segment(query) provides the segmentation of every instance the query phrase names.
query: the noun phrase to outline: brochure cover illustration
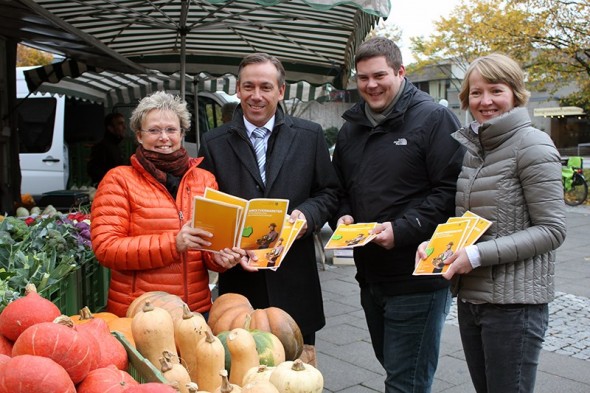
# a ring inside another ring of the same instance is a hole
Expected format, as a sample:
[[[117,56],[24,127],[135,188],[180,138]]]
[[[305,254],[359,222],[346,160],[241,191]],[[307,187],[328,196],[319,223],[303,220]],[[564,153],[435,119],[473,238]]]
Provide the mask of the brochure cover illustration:
[[[236,246],[248,250],[268,248],[273,248],[283,228],[288,209],[289,201],[285,199],[268,199],[264,198],[247,200],[207,188],[203,197],[196,196],[193,200],[193,226],[209,230],[213,233],[212,245],[205,250],[215,251]]]
[[[260,269],[269,269],[274,270],[278,269],[287,253],[305,224],[305,220],[298,219],[293,223],[289,222],[289,217],[286,215],[282,231],[279,235],[277,240],[273,247],[269,248],[260,248],[253,250],[253,251],[257,257],[257,261],[250,260],[250,266],[257,267]]]
[[[419,262],[415,268],[413,275],[440,275],[447,271],[449,266],[443,262],[461,248],[475,243],[479,238],[490,226],[491,222],[470,212],[466,212],[462,217],[451,217],[446,223],[438,225],[429,242],[426,248],[427,257]]]
[[[336,229],[324,247],[326,249],[335,249],[350,248],[364,246],[373,239],[376,235],[370,232],[376,227],[377,222],[370,223],[340,224]]]

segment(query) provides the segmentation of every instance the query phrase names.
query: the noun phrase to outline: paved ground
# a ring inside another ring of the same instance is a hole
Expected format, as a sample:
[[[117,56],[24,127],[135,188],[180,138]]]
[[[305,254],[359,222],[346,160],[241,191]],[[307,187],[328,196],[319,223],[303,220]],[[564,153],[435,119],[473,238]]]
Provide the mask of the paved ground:
[[[558,251],[558,263],[556,269],[556,300],[550,304],[550,324],[540,363],[536,389],[536,393],[590,393],[590,251],[588,247],[590,240],[590,206],[568,207],[568,234],[566,242]],[[354,266],[332,265],[329,253],[325,270],[320,269],[327,324],[317,335],[318,362],[325,379],[324,392],[358,393],[383,392],[384,372],[373,354],[363,313],[360,306]],[[440,360],[432,392],[459,393],[474,393],[464,359],[456,321],[456,308],[453,307],[443,333]]]

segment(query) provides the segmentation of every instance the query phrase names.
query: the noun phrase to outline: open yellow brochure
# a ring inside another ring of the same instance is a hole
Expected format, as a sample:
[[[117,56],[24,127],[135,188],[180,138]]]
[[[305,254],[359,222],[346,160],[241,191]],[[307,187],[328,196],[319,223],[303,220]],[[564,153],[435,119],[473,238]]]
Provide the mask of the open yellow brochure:
[[[377,222],[370,223],[340,224],[336,229],[324,247],[326,249],[334,249],[351,248],[361,246],[363,246],[372,240],[377,235],[371,234],[371,231],[376,228]]]
[[[419,262],[413,273],[415,275],[439,275],[445,273],[449,266],[443,262],[458,250],[464,247],[475,243],[491,225],[491,222],[468,211],[461,217],[453,217],[448,219],[447,223],[438,225],[429,242],[426,248],[427,257]]]
[[[275,244],[270,248],[259,248],[252,251],[257,255],[257,260],[250,259],[250,266],[256,267],[260,269],[269,269],[274,270],[278,269],[287,253],[296,239],[299,233],[305,224],[305,220],[301,219],[297,219],[294,223],[289,222],[289,218],[287,215],[281,232]]]
[[[205,249],[217,252],[225,248],[239,247],[247,250],[272,248],[276,243],[283,228],[288,209],[289,201],[285,199],[274,199],[264,198],[245,200],[222,192],[207,188],[203,197],[198,196],[194,197],[193,208],[193,226],[205,229],[211,232],[214,236],[210,239],[211,245]]]

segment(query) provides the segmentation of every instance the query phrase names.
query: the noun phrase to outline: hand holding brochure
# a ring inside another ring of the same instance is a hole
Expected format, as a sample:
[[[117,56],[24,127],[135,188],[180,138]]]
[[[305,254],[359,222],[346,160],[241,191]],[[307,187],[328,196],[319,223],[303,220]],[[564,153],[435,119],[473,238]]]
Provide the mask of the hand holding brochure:
[[[334,249],[351,248],[365,245],[373,239],[376,235],[371,233],[378,224],[374,222],[371,223],[340,224],[336,229],[328,241],[324,248],[327,249]]]
[[[485,231],[491,226],[491,222],[468,211],[461,217],[453,217],[448,219],[447,223],[438,225],[429,242],[426,248],[427,257],[418,263],[413,273],[415,275],[440,275],[447,271],[449,266],[443,262],[458,250],[466,246],[474,244]]]

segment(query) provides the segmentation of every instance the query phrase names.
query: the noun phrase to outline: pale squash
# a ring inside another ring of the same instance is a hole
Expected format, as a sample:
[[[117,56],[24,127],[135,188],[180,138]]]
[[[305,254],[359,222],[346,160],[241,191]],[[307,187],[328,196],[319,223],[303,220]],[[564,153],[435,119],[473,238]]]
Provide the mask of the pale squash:
[[[270,376],[270,382],[277,388],[280,393],[322,393],[324,380],[321,372],[311,365],[303,363],[300,359],[293,361],[287,361],[277,366]]]
[[[145,304],[142,310],[137,313],[133,318],[131,327],[137,350],[157,368],[159,368],[159,359],[165,350],[175,355],[173,362],[178,363],[178,355],[174,338],[174,324],[171,315],[165,310],[159,307],[154,307],[148,299]]]
[[[231,372],[229,376],[229,380],[231,384],[241,385],[245,374],[251,368],[259,365],[259,359],[254,338],[250,332],[242,328],[235,328],[227,335],[227,346],[231,356]]]
[[[199,341],[205,337],[205,331],[211,331],[204,318],[200,313],[192,313],[186,303],[183,306],[183,318],[174,322],[174,335],[176,344],[183,364],[187,369],[192,380],[195,381],[197,377],[197,354],[196,349]]]
[[[189,393],[210,393],[210,392],[199,390],[198,384],[194,382],[191,382],[186,385]]]
[[[225,351],[223,345],[220,340],[209,331],[205,331],[205,338],[199,341],[196,350],[196,361],[198,365],[197,369],[195,382],[204,390],[212,392],[221,386],[222,378],[218,372],[224,369],[225,361]]]
[[[241,393],[241,388],[239,385],[230,383],[228,379],[228,375],[227,370],[221,370],[220,373],[222,379],[222,383],[220,387],[215,390],[214,393]]]
[[[180,364],[172,362],[172,357],[177,356],[166,351],[165,350],[159,360],[160,362],[160,368],[164,377],[171,383],[176,383],[178,388],[181,393],[188,393],[188,389],[187,384],[191,382],[189,374],[186,368]]]
[[[259,381],[251,382],[247,384],[242,387],[242,393],[280,393],[276,387],[268,381],[260,380]]]
[[[270,376],[275,369],[275,367],[271,367],[261,364],[260,366],[254,367],[247,371],[244,377],[242,382],[242,386],[258,381],[270,381]]]

